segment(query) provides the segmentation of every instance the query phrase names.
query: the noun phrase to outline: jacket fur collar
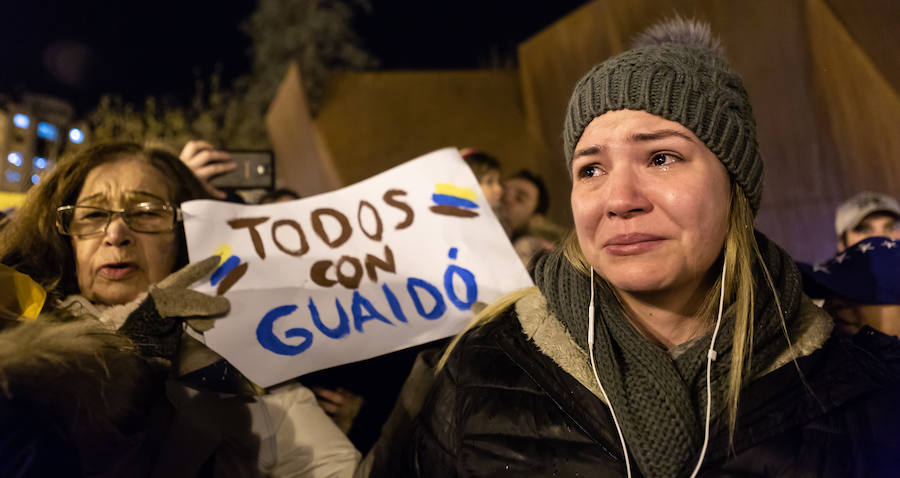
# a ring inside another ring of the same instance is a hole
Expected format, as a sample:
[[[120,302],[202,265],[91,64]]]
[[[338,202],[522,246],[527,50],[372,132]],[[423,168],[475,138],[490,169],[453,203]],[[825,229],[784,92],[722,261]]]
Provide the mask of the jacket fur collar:
[[[545,298],[536,287],[516,302],[515,309],[519,323],[525,336],[532,340],[539,350],[601,400],[606,402],[594,378],[587,352],[577,345],[564,326],[550,311]],[[769,367],[758,376],[754,380],[779,368],[793,359],[809,355],[821,348],[831,335],[833,328],[833,321],[825,311],[815,306],[808,298],[804,296],[799,317],[793,323],[788,332],[796,356],[792,356],[792,350],[788,349],[778,356]]]
[[[11,325],[0,332],[0,399],[30,404],[52,416],[65,431],[86,440],[107,434],[133,414],[142,410],[152,401],[153,391],[165,376],[165,369],[159,364],[145,360],[138,355],[133,344],[126,338],[115,333],[99,321],[88,318],[61,321],[48,316],[42,316],[37,319]]]

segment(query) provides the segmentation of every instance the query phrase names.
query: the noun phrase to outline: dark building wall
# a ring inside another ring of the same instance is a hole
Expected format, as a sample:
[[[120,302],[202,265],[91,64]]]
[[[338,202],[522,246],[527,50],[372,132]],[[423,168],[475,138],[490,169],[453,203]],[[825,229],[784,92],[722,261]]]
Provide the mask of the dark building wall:
[[[526,132],[518,75],[515,70],[488,70],[484,71],[410,71],[342,74],[331,81],[326,101],[315,121],[344,184],[350,184],[425,153],[448,146],[464,147],[471,146],[495,155],[509,172],[514,167],[533,167],[538,156],[535,145]]]
[[[763,0],[743,2],[668,0],[599,0],[586,5],[519,45],[519,71],[445,71],[344,74],[336,78],[316,122],[343,184],[349,184],[424,153],[445,146],[474,146],[499,156],[507,173],[526,166],[546,177],[552,196],[550,217],[563,224],[571,223],[568,199],[570,183],[563,165],[561,131],[565,110],[573,85],[592,65],[626,49],[637,33],[675,12],[708,21],[724,45],[730,62],[745,80],[758,122],[760,147],[766,167],[765,189],[758,227],[802,261],[825,259],[834,252],[833,211],[840,202],[859,190],[874,190],[900,197],[900,58],[894,49],[900,42],[900,2],[889,0]]]

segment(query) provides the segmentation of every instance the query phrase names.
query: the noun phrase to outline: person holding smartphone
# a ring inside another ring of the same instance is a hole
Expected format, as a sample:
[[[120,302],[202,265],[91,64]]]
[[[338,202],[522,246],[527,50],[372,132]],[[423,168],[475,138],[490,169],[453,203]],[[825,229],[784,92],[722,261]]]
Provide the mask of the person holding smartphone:
[[[243,199],[232,191],[224,191],[212,185],[210,181],[215,177],[233,171],[238,165],[231,160],[231,156],[227,151],[215,148],[211,143],[201,140],[190,140],[183,148],[179,156],[182,161],[194,174],[206,190],[213,198],[233,202],[244,203]]]

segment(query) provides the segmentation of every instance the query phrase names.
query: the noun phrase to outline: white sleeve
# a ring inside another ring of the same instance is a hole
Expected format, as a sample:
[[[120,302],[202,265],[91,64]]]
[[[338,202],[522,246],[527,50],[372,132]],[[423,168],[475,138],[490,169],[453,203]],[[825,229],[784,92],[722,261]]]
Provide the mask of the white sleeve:
[[[295,382],[274,388],[267,394],[259,398],[265,406],[271,431],[274,435],[275,453],[276,458],[273,463],[264,464],[262,459],[260,465],[264,472],[269,473],[274,477],[337,478],[352,477],[361,456],[346,436],[325,413],[318,404],[315,395],[307,388]]]

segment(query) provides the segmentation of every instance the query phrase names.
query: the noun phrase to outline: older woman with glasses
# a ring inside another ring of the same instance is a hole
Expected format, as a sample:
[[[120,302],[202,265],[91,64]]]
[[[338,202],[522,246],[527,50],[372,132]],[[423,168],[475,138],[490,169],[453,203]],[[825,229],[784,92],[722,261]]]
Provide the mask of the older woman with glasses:
[[[209,197],[200,183],[182,163],[165,151],[145,148],[135,144],[107,144],[92,148],[61,162],[53,172],[29,192],[29,196],[4,234],[0,252],[3,262],[29,275],[47,288],[52,298],[59,300],[79,293],[91,301],[111,305],[129,302],[175,270],[187,264],[187,256],[177,207],[185,200]]]
[[[44,315],[32,323],[6,326],[0,337],[0,408],[23,413],[0,414],[0,423],[28,432],[17,442],[0,441],[0,469],[42,471],[44,466],[64,466],[72,460],[84,472],[124,476],[176,473],[182,475],[237,473],[244,475],[349,476],[360,456],[320,408],[309,390],[296,385],[263,393],[212,352],[182,333],[182,318],[203,329],[212,325],[191,320],[221,317],[229,308],[226,298],[205,295],[187,288],[217,267],[217,257],[189,265],[179,206],[189,199],[210,198],[202,185],[178,157],[166,151],[127,143],[97,145],[63,161],[30,192],[14,220],[0,234],[0,260],[31,277],[49,292]],[[38,427],[22,426],[22,416],[40,418]],[[33,430],[63,430],[49,439]],[[71,460],[50,460],[50,456],[69,456]],[[81,474],[66,467],[66,474]]]

